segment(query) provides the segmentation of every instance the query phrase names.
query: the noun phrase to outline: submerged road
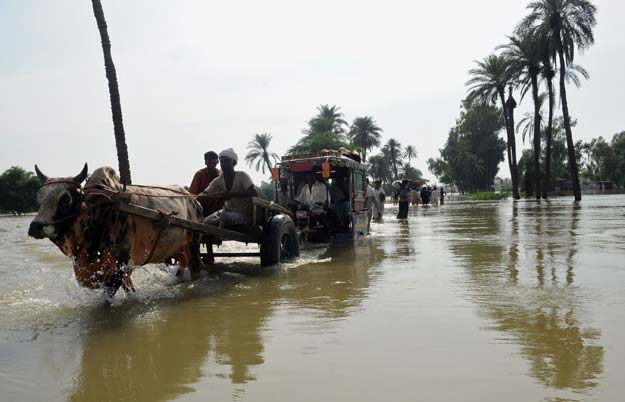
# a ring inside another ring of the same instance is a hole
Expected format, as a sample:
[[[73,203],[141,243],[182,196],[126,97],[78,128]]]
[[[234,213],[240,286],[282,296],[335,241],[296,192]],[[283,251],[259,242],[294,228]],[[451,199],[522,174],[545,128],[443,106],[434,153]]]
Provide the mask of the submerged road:
[[[140,268],[133,274],[138,293],[129,299],[121,292],[112,307],[104,307],[102,294],[80,288],[75,282],[70,263],[49,241],[30,239],[26,234],[30,217],[0,219],[0,400],[13,401],[357,401],[621,401],[625,388],[625,208],[625,196],[586,196],[578,206],[570,198],[539,202],[450,202],[443,206],[411,210],[407,223],[395,220],[396,209],[388,205],[384,223],[372,225],[373,235],[354,243],[304,248],[301,260],[253,276],[227,275],[218,280],[206,277],[192,283],[174,284],[173,269],[157,265]],[[255,259],[226,262],[248,268]]]

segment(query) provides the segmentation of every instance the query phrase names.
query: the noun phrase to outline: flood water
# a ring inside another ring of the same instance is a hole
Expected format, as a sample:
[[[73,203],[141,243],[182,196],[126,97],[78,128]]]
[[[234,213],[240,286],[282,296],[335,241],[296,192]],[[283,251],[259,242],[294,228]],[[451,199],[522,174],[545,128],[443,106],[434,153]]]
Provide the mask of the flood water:
[[[301,260],[252,276],[229,274],[219,279],[205,277],[193,283],[174,283],[172,269],[158,265],[139,268],[133,273],[137,294],[128,299],[121,291],[112,306],[105,307],[101,293],[79,288],[74,279],[70,262],[47,240],[34,240],[25,235],[31,217],[0,218],[0,400],[5,401],[377,401],[624,401],[625,387],[625,196],[588,196],[577,206],[569,198],[550,201],[455,203],[411,211],[408,222],[397,222],[394,208],[388,205],[384,224],[372,224],[373,235],[354,243],[305,248]]]

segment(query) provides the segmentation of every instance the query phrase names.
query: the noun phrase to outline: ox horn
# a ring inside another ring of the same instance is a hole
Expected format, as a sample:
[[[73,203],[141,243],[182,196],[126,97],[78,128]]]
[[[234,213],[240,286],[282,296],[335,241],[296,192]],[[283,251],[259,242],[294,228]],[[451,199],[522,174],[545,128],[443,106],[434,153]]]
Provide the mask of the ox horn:
[[[88,166],[86,162],[82,170],[78,175],[73,178],[73,180],[75,183],[80,185],[86,178],[88,173]]]
[[[48,179],[48,177],[40,171],[40,170],[36,164],[35,165],[35,171],[41,182],[41,183],[45,183]]]

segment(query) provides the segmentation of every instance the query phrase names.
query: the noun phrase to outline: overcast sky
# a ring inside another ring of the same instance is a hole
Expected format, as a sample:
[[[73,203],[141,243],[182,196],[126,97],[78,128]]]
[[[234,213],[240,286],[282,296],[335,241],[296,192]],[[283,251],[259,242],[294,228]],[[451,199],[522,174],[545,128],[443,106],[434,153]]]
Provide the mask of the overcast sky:
[[[203,166],[203,152],[233,147],[243,160],[247,144],[255,133],[269,132],[273,135],[272,150],[280,155],[295,143],[319,104],[338,105],[349,122],[360,116],[372,115],[383,129],[383,140],[394,137],[403,145],[412,144],[419,150],[415,165],[431,178],[424,161],[437,155],[459,113],[459,103],[466,93],[467,70],[502,43],[525,13],[526,1],[505,0],[409,1],[311,1],[102,0],[118,75],[133,181],[138,184],[189,184],[194,171]],[[99,35],[89,0],[0,0],[0,36],[3,50],[0,59],[0,172],[15,164],[32,170],[35,162],[50,176],[76,175],[86,160],[92,169],[103,165],[117,166],[109,99]],[[594,1],[598,8],[595,46],[576,59],[592,76],[580,89],[570,89],[570,112],[580,122],[573,132],[576,140],[600,136],[609,137],[625,128],[623,113],[625,102],[625,2],[618,0]],[[528,97],[517,112],[517,117],[532,106]],[[509,177],[506,163],[500,164],[500,176]],[[242,161],[239,168],[251,171]],[[257,182],[264,176],[254,172]]]

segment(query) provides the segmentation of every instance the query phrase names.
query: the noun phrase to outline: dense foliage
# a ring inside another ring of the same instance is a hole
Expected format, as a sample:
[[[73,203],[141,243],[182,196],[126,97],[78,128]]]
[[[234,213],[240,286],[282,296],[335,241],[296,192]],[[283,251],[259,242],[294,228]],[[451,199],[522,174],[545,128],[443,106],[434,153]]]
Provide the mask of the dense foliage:
[[[464,192],[486,191],[490,190],[498,170],[499,163],[503,161],[507,143],[499,137],[499,133],[504,126],[504,122],[501,110],[496,107],[476,101],[464,100],[461,112],[455,126],[450,130],[448,138],[444,148],[440,150],[441,157],[436,159],[428,159],[429,170],[441,181],[455,184],[457,188]]]
[[[353,144],[354,148],[362,152],[364,161],[366,161],[366,152],[380,145],[381,132],[383,131],[377,124],[373,118],[369,116],[355,118],[348,134],[351,144]]]
[[[319,152],[324,149],[337,149],[341,147],[348,147],[348,142],[345,134],[346,132],[347,122],[343,119],[344,115],[336,105],[331,106],[327,105],[321,105],[317,108],[318,113],[309,120],[307,128],[303,130],[304,136],[294,146],[289,149],[289,153],[300,153]]]
[[[622,188],[625,184],[625,130],[614,135],[609,143],[601,136],[586,143],[582,143],[579,148],[583,163],[582,168],[581,175],[584,182],[603,181],[612,181]]]
[[[413,145],[407,145],[404,150],[400,144],[395,138],[390,138],[381,148],[379,153],[366,158],[366,152],[380,146],[382,129],[377,124],[372,116],[357,117],[346,132],[347,124],[339,106],[320,105],[317,109],[317,114],[308,121],[308,127],[302,131],[304,136],[293,146],[287,151],[291,153],[308,153],[319,152],[325,149],[332,149],[337,150],[342,147],[362,152],[363,157],[370,165],[369,175],[373,179],[380,179],[385,183],[404,178],[423,181],[423,175],[421,171],[411,166],[410,162],[417,157],[417,150]]]
[[[270,201],[274,201],[275,193],[275,187],[276,187],[275,183],[270,181],[270,182],[261,181],[261,182],[260,186],[256,187],[258,195],[261,198]]]
[[[498,54],[492,54],[477,62],[477,67],[470,70],[471,79],[466,84],[469,88],[469,98],[489,104],[501,103],[507,135],[508,155],[514,198],[519,199],[515,144],[514,110],[517,104],[511,93],[519,89],[522,98],[530,91],[533,104],[533,114],[526,119],[531,124],[524,124],[527,133],[531,133],[533,145],[533,156],[523,151],[525,172],[520,175],[531,182],[531,193],[537,197],[547,198],[547,188],[556,171],[552,172],[552,143],[554,126],[555,96],[559,96],[565,140],[568,173],[576,200],[581,200],[581,190],[579,177],[578,148],[573,140],[572,131],[573,125],[570,116],[566,89],[568,83],[572,82],[579,87],[579,81],[575,76],[576,72],[588,79],[586,71],[573,63],[575,54],[588,48],[594,43],[593,30],[596,24],[596,7],[588,0],[534,0],[527,5],[529,12],[520,22],[508,38],[508,43],[498,47],[504,50]],[[548,117],[546,125],[541,124],[544,97],[548,98]],[[559,77],[559,87],[556,92],[554,82],[557,73]],[[547,91],[546,96],[540,93],[543,83]],[[508,87],[508,99],[504,101],[504,90]],[[533,178],[526,177],[531,172]],[[534,165],[528,168],[530,162]]]
[[[20,167],[11,167],[4,172],[0,177],[0,211],[6,213],[19,214],[36,211],[38,208],[36,199],[36,195],[41,185],[39,178],[32,173],[26,171]]]

